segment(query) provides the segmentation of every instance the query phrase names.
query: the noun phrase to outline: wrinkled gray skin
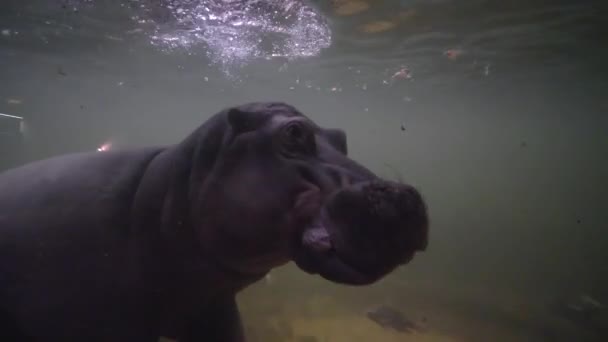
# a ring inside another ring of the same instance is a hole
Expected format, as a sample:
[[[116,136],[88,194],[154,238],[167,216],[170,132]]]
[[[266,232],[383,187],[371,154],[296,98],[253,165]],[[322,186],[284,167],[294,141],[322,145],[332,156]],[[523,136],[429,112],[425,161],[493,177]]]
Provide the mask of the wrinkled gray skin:
[[[234,294],[264,276],[270,269],[293,260],[304,270],[341,284],[368,285],[410,260],[416,251],[426,249],[427,229],[426,209],[420,196],[411,186],[381,181],[375,175],[346,156],[346,139],[343,131],[321,129],[294,108],[283,103],[250,103],[217,113],[182,142],[172,146],[131,150],[72,154],[35,162],[0,174],[0,339],[9,341],[156,341],[160,335],[184,341],[245,341]]]

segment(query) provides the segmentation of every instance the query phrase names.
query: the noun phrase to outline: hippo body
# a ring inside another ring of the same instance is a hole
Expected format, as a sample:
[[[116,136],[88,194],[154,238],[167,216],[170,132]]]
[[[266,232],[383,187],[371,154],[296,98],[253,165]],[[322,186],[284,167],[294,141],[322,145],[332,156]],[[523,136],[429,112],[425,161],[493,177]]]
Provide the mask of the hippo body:
[[[317,273],[331,281],[356,285],[370,284],[410,260],[415,251],[426,248],[426,212],[421,197],[407,185],[408,206],[419,216],[391,216],[377,210],[367,216],[375,223],[383,216],[415,233],[402,235],[392,232],[391,243],[400,235],[407,236],[393,254],[378,253],[373,258],[359,259],[358,251],[366,255],[378,246],[357,245],[358,235],[343,228],[337,219],[352,198],[332,200],[341,189],[347,189],[364,201],[354,205],[366,206],[364,191],[352,186],[375,182],[389,185],[346,156],[346,141],[343,131],[321,129],[290,105],[280,103],[248,103],[218,112],[180,143],[171,146],[128,150],[71,154],[34,162],[0,174],[0,338],[9,341],[157,341],[161,335],[183,341],[245,341],[235,297],[236,293],[261,278],[274,267],[293,261],[307,273]],[[337,203],[331,211],[323,209],[332,201]],[[386,199],[388,209],[398,201]]]

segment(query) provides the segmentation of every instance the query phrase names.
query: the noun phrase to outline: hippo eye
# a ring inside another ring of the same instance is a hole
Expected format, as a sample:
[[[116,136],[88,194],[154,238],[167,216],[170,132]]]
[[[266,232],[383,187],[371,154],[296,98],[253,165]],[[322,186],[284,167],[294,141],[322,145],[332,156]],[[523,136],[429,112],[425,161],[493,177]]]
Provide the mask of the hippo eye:
[[[287,136],[288,138],[293,139],[300,139],[303,134],[302,129],[298,124],[290,124],[285,127],[285,131],[284,132]]]
[[[286,125],[283,129],[282,135],[283,139],[282,140],[285,147],[289,152],[302,153],[309,153],[314,151],[315,147],[314,139],[314,135],[311,129],[304,124],[299,122],[293,122]]]

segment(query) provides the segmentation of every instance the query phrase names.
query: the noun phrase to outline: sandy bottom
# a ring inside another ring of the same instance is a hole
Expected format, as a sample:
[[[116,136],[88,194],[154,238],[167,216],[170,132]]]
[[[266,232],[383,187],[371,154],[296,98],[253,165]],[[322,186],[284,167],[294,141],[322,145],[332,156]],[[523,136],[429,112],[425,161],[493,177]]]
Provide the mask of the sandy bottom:
[[[238,298],[247,336],[250,342],[378,342],[417,341],[423,342],[490,341],[496,342],[577,341],[598,341],[595,337],[566,319],[557,316],[548,308],[546,300],[538,293],[530,295],[514,292],[511,288],[499,289],[483,285],[476,288],[467,283],[448,285],[439,281],[424,281],[399,275],[389,277],[375,285],[366,287],[353,287],[331,284],[321,279],[304,275],[288,268],[275,273],[271,282],[262,281],[247,289]],[[380,305],[388,305],[400,311],[409,320],[415,322],[423,327],[421,332],[404,333],[382,327],[367,317],[365,311]]]
[[[248,342],[390,342],[407,341],[430,342],[491,341],[495,342],[578,341],[599,341],[594,335],[586,333],[571,322],[555,316],[547,307],[541,298],[526,296],[489,287],[473,288],[464,284],[447,286],[440,282],[423,283],[404,280],[399,277],[392,277],[373,286],[365,287],[340,286],[288,270],[274,272],[271,281],[262,281],[252,286],[237,296]],[[402,332],[382,327],[367,317],[365,311],[380,305],[387,305],[400,311],[409,320],[424,328],[418,332]]]
[[[459,340],[452,337],[436,332],[412,333],[402,333],[382,328],[366,318],[359,316],[352,315],[351,316],[309,319],[296,318],[292,322],[292,328],[294,337],[288,338],[284,341],[295,342],[300,342],[305,340],[316,341],[349,342],[364,342],[375,341],[398,342],[418,341],[423,342],[454,342]]]

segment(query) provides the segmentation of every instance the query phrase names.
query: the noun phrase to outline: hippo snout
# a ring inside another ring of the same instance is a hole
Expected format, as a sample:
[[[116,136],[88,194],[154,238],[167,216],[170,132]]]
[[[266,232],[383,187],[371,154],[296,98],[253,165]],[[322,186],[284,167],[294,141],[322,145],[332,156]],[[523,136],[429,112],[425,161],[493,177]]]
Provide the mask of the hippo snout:
[[[375,180],[357,183],[338,190],[328,198],[321,210],[320,216],[302,235],[300,251],[295,261],[298,266],[307,272],[320,274],[324,278],[337,282],[355,285],[362,285],[374,282],[400,265],[408,263],[418,251],[423,251],[427,249],[429,222],[426,204],[418,191],[410,185],[383,180]]]

